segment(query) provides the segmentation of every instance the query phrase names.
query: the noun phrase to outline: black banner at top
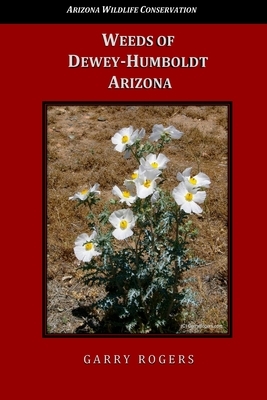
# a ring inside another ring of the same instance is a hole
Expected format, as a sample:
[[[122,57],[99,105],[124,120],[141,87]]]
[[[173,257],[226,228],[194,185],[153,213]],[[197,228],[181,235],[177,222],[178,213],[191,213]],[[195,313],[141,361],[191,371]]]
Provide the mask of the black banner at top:
[[[74,24],[80,23],[89,24],[101,23],[106,24],[152,23],[159,24],[163,23],[178,24],[218,23],[227,24],[240,23],[247,24],[262,23],[267,23],[266,13],[264,9],[264,2],[238,3],[231,2],[231,5],[224,2],[212,2],[208,4],[197,5],[193,0],[186,5],[182,2],[171,6],[164,5],[118,6],[93,6],[89,3],[77,4],[61,4],[33,3],[30,5],[23,2],[19,4],[13,4],[9,3],[1,5],[0,12],[0,23],[16,24],[21,23],[26,23],[59,24],[57,23]]]

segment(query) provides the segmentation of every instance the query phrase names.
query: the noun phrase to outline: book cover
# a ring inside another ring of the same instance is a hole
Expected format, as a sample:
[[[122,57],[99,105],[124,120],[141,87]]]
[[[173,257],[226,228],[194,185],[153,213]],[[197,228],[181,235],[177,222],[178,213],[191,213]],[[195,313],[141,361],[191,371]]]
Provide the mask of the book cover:
[[[12,195],[5,196],[7,204],[3,234],[11,239],[4,252],[2,340],[6,381],[11,398],[26,394],[30,399],[41,393],[50,398],[99,395],[117,399],[132,394],[142,397],[183,396],[209,399],[226,397],[234,386],[242,394],[261,396],[262,391],[260,360],[264,360],[263,307],[264,262],[262,258],[263,239],[260,227],[264,228],[259,199],[264,197],[264,188],[259,193],[258,170],[262,170],[266,82],[264,46],[267,32],[266,21],[259,7],[236,11],[225,8],[211,12],[210,6],[43,6],[31,13],[29,6],[5,7],[0,19],[1,55],[2,176],[5,190],[12,185]]]

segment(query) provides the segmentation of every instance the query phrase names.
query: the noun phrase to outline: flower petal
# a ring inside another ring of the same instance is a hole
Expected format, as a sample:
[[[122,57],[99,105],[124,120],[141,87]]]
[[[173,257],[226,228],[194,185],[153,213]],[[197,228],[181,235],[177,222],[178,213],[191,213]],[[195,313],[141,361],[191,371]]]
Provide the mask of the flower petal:
[[[75,255],[78,260],[82,261],[84,256],[84,248],[81,246],[76,246],[75,248],[74,246],[74,251]]]
[[[192,205],[191,203],[193,202],[184,201],[181,205],[181,209],[183,210],[187,213],[191,214],[192,209],[191,205]]]
[[[193,201],[191,202],[189,203],[191,203],[191,207],[192,211],[193,212],[197,214],[203,213],[202,212],[203,210],[202,209],[198,204]]]
[[[75,241],[75,245],[77,246],[81,246],[85,243],[90,241],[90,238],[88,234],[87,233],[83,233],[79,235]]]
[[[119,228],[118,228],[116,229],[112,232],[112,233],[115,238],[119,240],[123,240],[133,235],[133,231],[130,228],[123,230]]]
[[[120,220],[120,219],[115,213],[114,211],[109,217],[109,221],[116,229],[119,224]]]
[[[204,191],[199,191],[195,194],[194,195],[194,201],[198,203],[203,203],[206,197],[206,192]]]

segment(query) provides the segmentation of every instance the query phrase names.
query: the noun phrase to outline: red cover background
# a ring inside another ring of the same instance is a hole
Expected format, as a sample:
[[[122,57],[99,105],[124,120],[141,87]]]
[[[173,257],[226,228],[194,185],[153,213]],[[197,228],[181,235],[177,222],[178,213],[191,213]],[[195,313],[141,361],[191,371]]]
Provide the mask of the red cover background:
[[[256,398],[261,389],[262,373],[259,364],[263,357],[265,342],[263,336],[264,313],[263,304],[265,266],[263,236],[260,229],[264,222],[264,170],[260,167],[264,156],[264,140],[266,109],[266,25],[240,24],[155,25],[151,24],[105,25],[1,24],[0,28],[1,118],[2,209],[3,213],[2,232],[2,362],[5,367],[10,398],[17,398],[24,394],[29,398],[38,397],[70,399],[76,397],[90,398],[94,395],[119,399],[134,394],[140,398],[181,397],[207,399],[231,397],[232,388],[236,387],[241,395],[247,394]],[[42,338],[42,270],[43,266],[42,247],[42,168],[43,164],[42,105],[43,101],[126,101],[178,101],[231,101],[233,105],[232,136],[232,271],[233,293],[232,297],[233,335],[229,338]],[[207,68],[169,68],[163,69],[137,68],[68,68],[68,53],[89,56],[124,56],[130,54],[153,56],[208,56]],[[89,354],[131,354],[132,360],[139,354],[194,354],[194,365],[138,365],[135,361],[125,365],[84,365],[82,356]],[[104,47],[101,33],[115,33],[144,36],[175,35],[175,41],[171,47]],[[170,77],[173,89],[107,89],[112,75],[119,77]]]

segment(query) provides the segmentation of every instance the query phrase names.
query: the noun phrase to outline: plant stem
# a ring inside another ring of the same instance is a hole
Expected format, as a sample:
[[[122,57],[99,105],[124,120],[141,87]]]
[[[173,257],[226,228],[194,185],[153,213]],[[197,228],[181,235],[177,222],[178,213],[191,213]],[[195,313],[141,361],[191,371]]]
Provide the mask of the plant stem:
[[[130,150],[134,157],[137,161],[139,164],[140,161],[136,153],[136,151],[135,153],[132,147],[130,147]]]

